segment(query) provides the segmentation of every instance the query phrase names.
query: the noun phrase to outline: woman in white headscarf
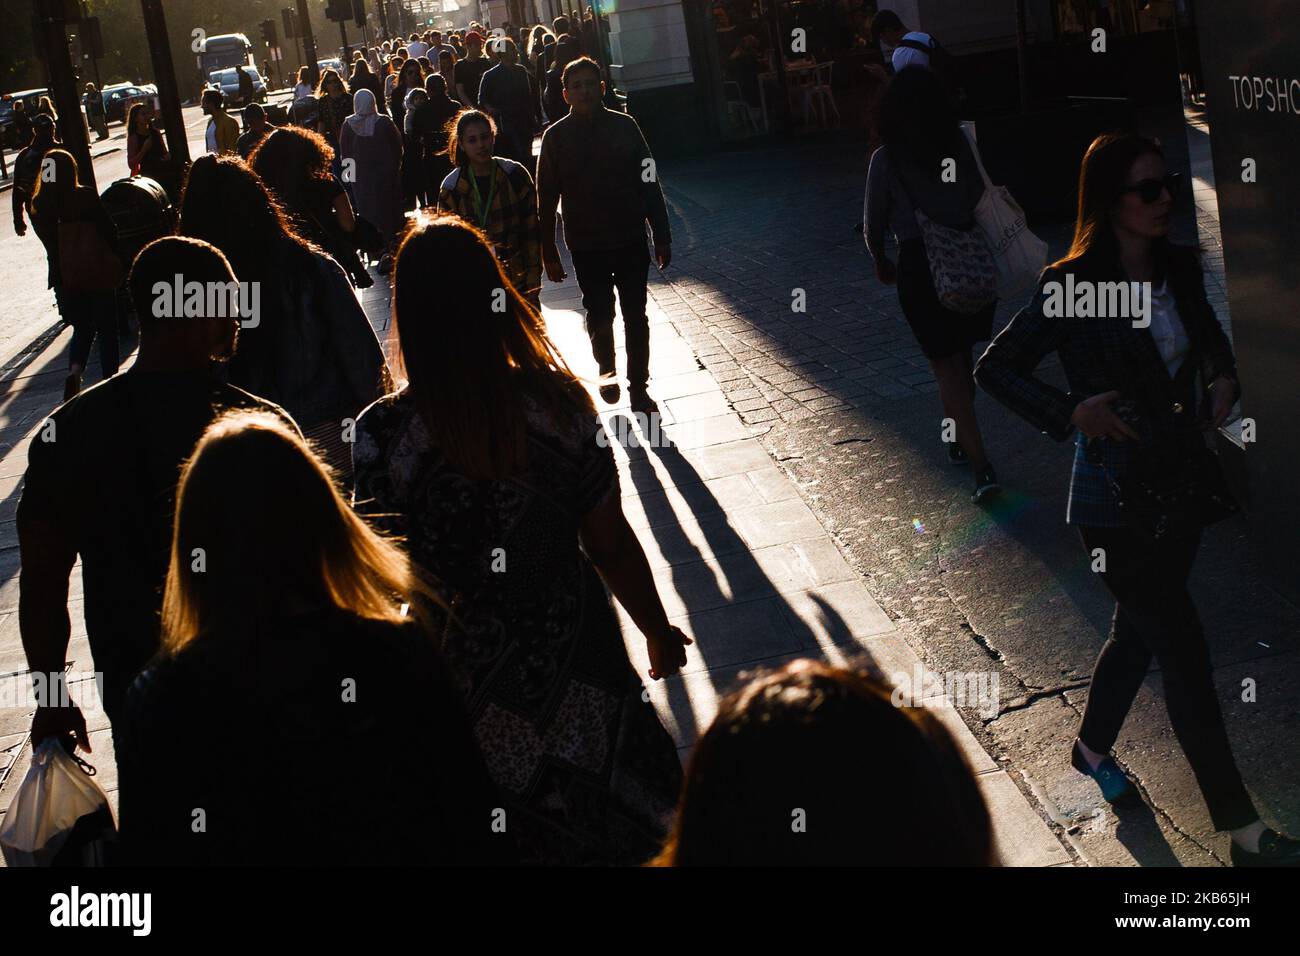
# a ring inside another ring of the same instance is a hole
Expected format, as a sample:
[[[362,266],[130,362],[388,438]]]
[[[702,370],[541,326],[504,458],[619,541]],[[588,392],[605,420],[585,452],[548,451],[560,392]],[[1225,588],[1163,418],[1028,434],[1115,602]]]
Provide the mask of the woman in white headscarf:
[[[391,251],[404,220],[402,192],[399,176],[403,149],[401,133],[391,118],[378,112],[374,95],[370,90],[363,89],[356,92],[353,114],[346,118],[340,131],[339,142],[343,179],[350,184],[354,205],[358,214],[375,226]],[[391,267],[391,257],[387,251],[381,259],[379,271],[385,275]]]

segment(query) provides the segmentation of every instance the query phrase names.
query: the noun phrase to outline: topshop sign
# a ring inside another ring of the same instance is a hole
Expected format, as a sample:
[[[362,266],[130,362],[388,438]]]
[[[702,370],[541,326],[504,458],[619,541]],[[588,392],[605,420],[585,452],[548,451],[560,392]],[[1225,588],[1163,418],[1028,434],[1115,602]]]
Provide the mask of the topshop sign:
[[[1246,75],[1228,75],[1233,94],[1234,108],[1270,112],[1289,112],[1300,115],[1300,78],[1265,77]]]

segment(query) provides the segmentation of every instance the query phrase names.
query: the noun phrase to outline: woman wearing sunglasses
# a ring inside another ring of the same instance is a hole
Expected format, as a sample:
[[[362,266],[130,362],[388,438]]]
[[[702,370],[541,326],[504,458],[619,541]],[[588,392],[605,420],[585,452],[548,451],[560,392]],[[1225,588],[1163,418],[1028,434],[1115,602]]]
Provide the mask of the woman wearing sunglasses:
[[[1194,510],[1156,535],[1135,489],[1175,487],[1185,478],[1187,461],[1206,461],[1205,433],[1224,424],[1240,392],[1232,350],[1205,295],[1198,250],[1170,243],[1167,232],[1179,177],[1166,171],[1162,150],[1154,141],[1131,134],[1106,134],[1093,141],[1083,160],[1073,243],[1067,255],[1044,271],[1036,297],[993,341],[975,369],[978,384],[1029,422],[1059,441],[1077,432],[1066,522],[1078,528],[1091,565],[1117,600],[1111,632],[1095,664],[1086,710],[1071,755],[1072,766],[1095,780],[1111,804],[1134,800],[1137,790],[1109,752],[1154,657],[1159,666],[1169,718],[1199,785],[1215,829],[1231,832],[1233,864],[1275,866],[1300,864],[1300,843],[1265,826],[1247,794],[1230,748],[1205,637],[1186,583],[1198,549],[1205,511]],[[1076,290],[1091,283],[1096,298],[1102,283],[1141,283],[1147,291],[1117,315],[1053,307],[1070,275]],[[1042,358],[1057,352],[1070,390],[1063,391],[1034,374]],[[1202,474],[1193,483],[1207,487],[1210,476]]]

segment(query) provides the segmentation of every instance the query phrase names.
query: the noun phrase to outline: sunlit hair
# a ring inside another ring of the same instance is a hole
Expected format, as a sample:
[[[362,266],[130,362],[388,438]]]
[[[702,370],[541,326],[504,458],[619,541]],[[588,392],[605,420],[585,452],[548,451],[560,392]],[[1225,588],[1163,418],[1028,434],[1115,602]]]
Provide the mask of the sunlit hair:
[[[330,83],[337,82],[340,86],[344,95],[348,92],[348,87],[340,73],[336,70],[331,68],[322,72],[316,91],[316,96],[329,96],[328,87]]]
[[[413,596],[432,597],[400,547],[376,533],[341,497],[326,465],[280,418],[265,412],[230,412],[213,423],[202,436],[180,477],[171,555],[162,609],[164,651],[174,655],[195,639],[228,629],[255,630],[272,624],[289,595],[305,603],[338,608],[367,619],[401,622],[401,604],[416,606]]]
[[[369,64],[363,55],[354,61],[352,74],[350,80],[351,86],[355,88],[359,82],[363,82],[371,77],[373,74]],[[361,51],[357,51],[359,55]]]
[[[547,33],[546,27],[541,24],[536,24],[529,33],[527,44],[526,55],[531,58],[535,53],[539,52],[544,43],[544,38]]]
[[[408,85],[406,81],[411,71],[417,74],[415,85],[423,85],[424,71],[417,58],[408,58],[402,65],[398,75],[398,85],[406,88]]]
[[[567,89],[572,77],[583,71],[590,72],[599,83],[603,78],[601,67],[595,60],[586,56],[577,56],[565,65],[562,74],[562,86]]]
[[[134,103],[127,112],[126,128],[129,133],[136,133],[136,123],[137,117],[146,111],[152,112],[152,107],[144,103]]]
[[[297,229],[278,200],[244,161],[234,156],[209,154],[197,158],[189,168],[180,205],[179,233],[216,245],[228,259],[240,281],[262,281],[273,276],[285,244],[297,245],[308,251],[319,251]]]
[[[453,215],[416,219],[403,236],[395,262],[391,353],[396,356],[394,375],[408,382],[418,409],[438,447],[462,473],[475,478],[498,478],[518,472],[526,462],[526,423],[523,396],[527,395],[559,424],[576,412],[595,414],[591,400],[547,335],[542,319],[511,284],[482,232]],[[434,309],[428,306],[429,277],[445,274],[450,287]],[[498,310],[504,294],[504,311]]]
[[[660,866],[737,865],[985,866],[994,860],[990,818],[973,776],[952,736],[926,708],[894,706],[889,688],[868,674],[804,659],[757,677],[722,700],[717,716],[695,746],[689,762],[675,820],[663,852],[653,863]],[[808,816],[804,833],[793,828],[792,808],[802,808]]]
[[[319,181],[329,181],[332,177],[331,166],[335,150],[321,133],[294,126],[278,127],[262,140],[249,156],[248,164],[292,214],[305,220],[312,206],[312,192]]]
[[[32,202],[33,210],[43,216],[49,215],[59,219],[68,208],[76,189],[80,187],[77,162],[71,153],[62,149],[52,149],[45,153],[43,162],[53,163],[52,175],[47,176],[43,174],[37,177],[36,187]]]
[[[432,98],[440,101],[447,98],[447,88],[445,78],[437,72],[434,72],[425,77],[425,87],[426,93]]]
[[[1109,216],[1121,198],[1131,169],[1138,159],[1151,153],[1163,158],[1163,149],[1153,140],[1136,134],[1112,132],[1096,137],[1085,152],[1080,169],[1077,214],[1071,246],[1066,255],[1051,266],[1087,271],[1110,272],[1118,267],[1118,246]],[[1170,244],[1166,237],[1154,241],[1157,266],[1162,265]]]
[[[475,109],[462,109],[446,124],[446,131],[448,138],[448,156],[452,157],[455,164],[464,165],[469,162],[468,158],[461,149],[460,142],[464,135],[465,130],[471,123],[481,123],[486,125],[495,139],[497,132],[497,125],[491,116],[485,112]]]

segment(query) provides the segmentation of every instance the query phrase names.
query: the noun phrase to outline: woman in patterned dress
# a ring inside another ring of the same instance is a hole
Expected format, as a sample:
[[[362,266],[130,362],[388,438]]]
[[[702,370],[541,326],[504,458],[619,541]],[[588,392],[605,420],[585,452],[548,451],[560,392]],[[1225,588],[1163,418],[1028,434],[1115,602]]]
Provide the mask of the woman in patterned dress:
[[[442,649],[461,688],[486,762],[507,803],[507,826],[527,859],[539,863],[640,864],[654,855],[664,836],[682,776],[674,744],[641,692],[601,576],[645,635],[652,679],[678,672],[690,640],[667,619],[643,552],[623,515],[614,460],[589,397],[550,343],[539,317],[509,284],[481,232],[453,216],[415,224],[400,247],[395,268],[394,338],[407,386],[366,408],[356,424],[354,504],[392,524],[452,611],[445,624]],[[439,274],[455,287],[430,309],[427,288]]]

